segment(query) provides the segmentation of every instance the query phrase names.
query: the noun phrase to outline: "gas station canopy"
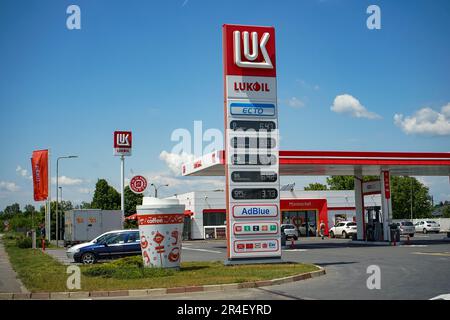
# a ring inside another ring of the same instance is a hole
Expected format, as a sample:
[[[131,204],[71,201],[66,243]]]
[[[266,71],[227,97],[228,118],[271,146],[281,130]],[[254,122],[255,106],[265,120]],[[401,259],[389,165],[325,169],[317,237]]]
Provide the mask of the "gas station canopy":
[[[325,176],[346,175],[353,176],[357,172],[363,175],[380,175],[381,170],[389,171],[391,175],[398,176],[450,176],[450,152],[444,153],[418,152],[366,152],[344,151],[279,151],[279,170],[281,175],[288,176]],[[225,164],[224,150],[207,154],[197,159],[190,163],[183,164],[182,169],[183,176],[224,176],[225,172]]]

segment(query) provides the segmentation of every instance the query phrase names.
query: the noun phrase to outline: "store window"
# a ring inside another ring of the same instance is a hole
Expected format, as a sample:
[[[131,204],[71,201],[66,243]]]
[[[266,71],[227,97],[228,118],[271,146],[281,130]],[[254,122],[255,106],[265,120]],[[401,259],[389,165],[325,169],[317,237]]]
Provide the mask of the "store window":
[[[219,212],[212,212],[204,213],[203,216],[203,225],[206,226],[221,226],[226,225],[226,216],[225,212],[221,211]]]
[[[203,217],[204,235],[205,239],[226,239],[226,214],[224,210],[220,210],[216,211],[212,210],[205,210],[203,213]]]

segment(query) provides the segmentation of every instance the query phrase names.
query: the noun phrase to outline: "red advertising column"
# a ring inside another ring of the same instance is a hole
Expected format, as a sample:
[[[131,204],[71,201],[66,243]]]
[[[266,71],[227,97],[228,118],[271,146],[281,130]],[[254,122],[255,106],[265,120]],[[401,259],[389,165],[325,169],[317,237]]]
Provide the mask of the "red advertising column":
[[[281,259],[279,193],[278,140],[278,120],[275,49],[275,31],[273,27],[230,25],[223,25],[224,72],[225,155],[227,219],[227,264],[236,260],[254,262],[255,259]]]
[[[34,198],[35,201],[43,201],[47,200],[48,196],[48,150],[40,150],[38,151],[33,151],[32,159],[31,160],[33,180]]]
[[[392,205],[390,187],[390,171],[381,171],[381,177],[380,175],[381,185],[381,201],[382,205],[383,225],[383,240],[390,241],[390,229],[389,225],[392,219]]]

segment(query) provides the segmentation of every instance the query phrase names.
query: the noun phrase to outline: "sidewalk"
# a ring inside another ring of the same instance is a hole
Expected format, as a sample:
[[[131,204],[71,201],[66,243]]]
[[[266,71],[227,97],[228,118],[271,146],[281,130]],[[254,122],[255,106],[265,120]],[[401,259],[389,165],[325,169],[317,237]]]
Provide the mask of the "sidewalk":
[[[0,233],[0,292],[5,293],[5,292],[12,293],[24,293],[28,292],[21,282],[17,277],[17,275],[13,269],[10,263],[6,252],[1,239],[3,235]]]

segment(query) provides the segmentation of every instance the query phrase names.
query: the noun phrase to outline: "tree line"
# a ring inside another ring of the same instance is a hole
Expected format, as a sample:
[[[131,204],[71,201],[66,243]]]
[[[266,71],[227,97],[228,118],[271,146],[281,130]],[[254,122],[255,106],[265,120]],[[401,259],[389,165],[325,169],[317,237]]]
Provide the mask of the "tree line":
[[[120,193],[104,179],[99,179],[96,184],[94,193],[91,202],[84,202],[74,206],[71,201],[61,201],[57,204],[60,217],[61,225],[64,225],[64,212],[75,209],[91,209],[114,210],[120,210],[121,206],[121,202]],[[38,228],[43,225],[45,218],[45,206],[41,206],[38,211],[32,204],[25,205],[22,210],[17,202],[5,207],[4,211],[0,211],[0,230],[4,230],[5,226],[5,222],[7,222],[10,230],[26,231],[32,228]],[[127,185],[124,190],[125,214],[126,217],[132,214],[136,213],[136,206],[142,204],[143,194],[134,194]],[[56,201],[51,201],[52,233],[54,233],[56,222]],[[136,223],[127,221],[127,226],[133,227]]]

